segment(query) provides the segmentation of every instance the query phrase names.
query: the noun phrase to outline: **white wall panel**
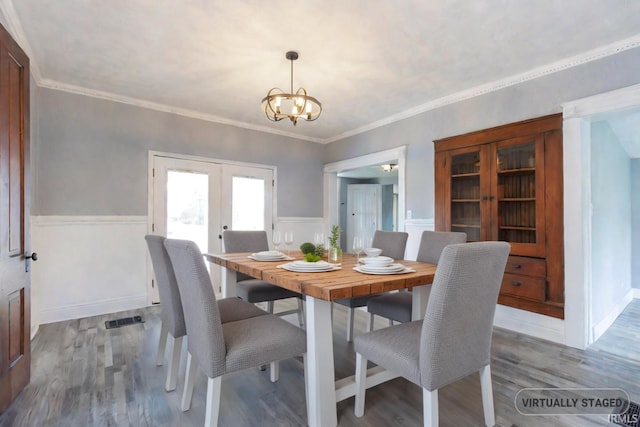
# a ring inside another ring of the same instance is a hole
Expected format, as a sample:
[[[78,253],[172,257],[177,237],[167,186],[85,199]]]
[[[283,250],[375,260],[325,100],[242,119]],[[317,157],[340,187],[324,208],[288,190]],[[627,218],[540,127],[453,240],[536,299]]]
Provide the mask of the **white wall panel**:
[[[147,216],[32,216],[32,248],[39,256],[38,261],[32,264],[32,304],[34,331],[38,324],[42,324],[148,306],[147,277],[147,251],[144,239],[147,228]]]

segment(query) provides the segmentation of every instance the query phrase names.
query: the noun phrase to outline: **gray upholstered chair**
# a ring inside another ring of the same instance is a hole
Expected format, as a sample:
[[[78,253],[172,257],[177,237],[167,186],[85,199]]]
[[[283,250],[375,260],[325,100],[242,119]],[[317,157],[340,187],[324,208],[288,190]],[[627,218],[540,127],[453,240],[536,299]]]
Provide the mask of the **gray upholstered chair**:
[[[173,265],[182,302],[188,341],[188,354],[185,383],[181,406],[183,412],[190,408],[195,381],[195,374],[198,367],[208,376],[205,426],[217,426],[220,404],[221,382],[222,375],[298,356],[303,356],[306,371],[306,335],[303,330],[274,315],[266,315],[225,323],[221,322],[221,315],[203,258],[195,243],[190,241],[167,239],[164,244]]]
[[[302,327],[304,323],[303,318],[303,308],[301,294],[271,284],[262,280],[256,279],[241,273],[237,273],[237,279],[238,285],[236,288],[237,296],[242,299],[251,303],[256,303],[267,302],[267,312],[282,316],[297,313],[300,326]],[[247,231],[225,230],[223,234],[224,253],[243,252],[250,252],[252,253],[269,250],[267,234],[265,231]],[[274,313],[274,301],[284,299],[293,298],[297,298],[297,310],[291,310]]]
[[[388,293],[369,299],[367,303],[367,309],[369,316],[367,327],[367,331],[372,331],[374,324],[374,316],[377,315],[389,319],[389,326],[392,326],[394,321],[404,323],[412,320],[412,292],[396,292]],[[421,262],[434,263],[438,262],[441,252],[447,245],[452,244],[465,243],[467,239],[466,233],[458,232],[444,232],[424,231],[421,238],[416,260]]]
[[[404,232],[394,232],[377,230],[372,240],[371,247],[382,249],[381,255],[390,257],[396,260],[400,260],[404,259],[408,233]],[[368,301],[377,295],[367,295],[358,297],[339,299],[334,302],[347,307],[347,341],[351,342],[353,338],[354,313],[355,308],[366,306]]]
[[[145,236],[155,275],[155,282],[158,288],[161,306],[160,316],[161,320],[161,328],[156,360],[156,365],[161,366],[164,361],[168,334],[172,336],[168,370],[165,385],[165,390],[170,391],[176,388],[177,377],[183,338],[186,334],[186,330],[181,299],[172,264],[164,245],[165,237],[156,235]],[[222,323],[268,314],[266,312],[253,305],[236,298],[226,298],[217,301],[221,315]]]
[[[507,242],[476,242],[447,246],[440,257],[424,319],[366,333],[355,336],[356,366],[356,386],[355,415],[359,417],[364,414],[367,366],[369,360],[395,375],[403,377],[423,388],[424,426],[438,426],[438,389],[478,371],[481,384],[485,424],[492,427],[495,423],[490,367],[490,351],[494,316],[499,292],[510,247]]]

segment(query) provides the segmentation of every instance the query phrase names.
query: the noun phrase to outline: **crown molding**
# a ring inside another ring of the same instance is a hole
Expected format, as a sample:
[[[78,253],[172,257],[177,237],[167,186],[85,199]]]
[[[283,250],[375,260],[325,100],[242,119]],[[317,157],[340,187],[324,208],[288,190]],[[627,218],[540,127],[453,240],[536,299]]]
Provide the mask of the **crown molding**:
[[[31,73],[38,86],[112,101],[212,122],[312,142],[326,144],[334,142],[384,126],[445,106],[503,89],[504,88],[522,83],[623,52],[640,46],[640,34],[623,40],[518,74],[481,85],[434,100],[349,131],[327,138],[316,138],[279,130],[267,127],[229,119],[192,110],[152,102],[103,91],[98,91],[59,82],[42,77],[38,64],[15,11],[12,0],[0,0],[0,8],[7,21],[8,29],[29,57]]]
[[[481,85],[437,99],[358,128],[327,139],[323,142],[328,143],[337,141],[399,121],[448,105],[496,91],[561,71],[578,66],[632,49],[640,46],[640,34],[635,36],[598,48],[549,64],[522,73]]]
[[[183,116],[187,117],[236,127],[298,139],[305,140],[317,143],[323,143],[323,139],[306,136],[270,128],[265,126],[255,125],[248,123],[225,118],[188,109],[162,104],[103,91],[89,89],[79,86],[71,85],[48,79],[41,79],[39,86],[46,88],[112,101],[144,108]]]

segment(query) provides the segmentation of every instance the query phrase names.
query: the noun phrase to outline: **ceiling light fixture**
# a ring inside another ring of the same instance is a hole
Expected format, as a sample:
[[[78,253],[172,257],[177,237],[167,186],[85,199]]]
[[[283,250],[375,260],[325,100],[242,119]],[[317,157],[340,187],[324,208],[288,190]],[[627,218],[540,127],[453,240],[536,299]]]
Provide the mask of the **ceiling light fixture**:
[[[390,172],[395,169],[397,168],[397,164],[384,164],[380,166],[384,172]]]
[[[319,117],[322,111],[322,107],[320,102],[316,98],[309,96],[304,88],[299,88],[294,94],[293,89],[293,61],[298,60],[298,53],[294,51],[290,51],[286,53],[286,59],[291,60],[291,74],[290,93],[284,93],[280,88],[272,88],[268,93],[266,97],[262,99],[262,106],[268,119],[276,122],[288,118],[296,125],[299,118],[309,121],[314,121]]]

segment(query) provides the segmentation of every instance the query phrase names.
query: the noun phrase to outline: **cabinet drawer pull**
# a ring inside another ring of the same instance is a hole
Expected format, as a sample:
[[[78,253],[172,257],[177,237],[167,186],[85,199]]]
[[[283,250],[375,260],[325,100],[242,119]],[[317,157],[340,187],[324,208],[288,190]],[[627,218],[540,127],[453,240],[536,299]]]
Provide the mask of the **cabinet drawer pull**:
[[[513,267],[515,269],[521,269],[522,267],[522,265],[520,264],[514,264]]]
[[[522,282],[514,280],[512,280],[511,283],[512,286],[517,286],[515,287],[521,286]]]

